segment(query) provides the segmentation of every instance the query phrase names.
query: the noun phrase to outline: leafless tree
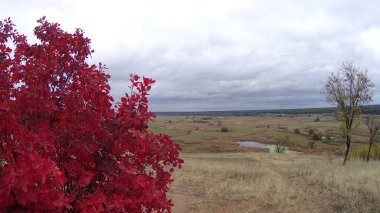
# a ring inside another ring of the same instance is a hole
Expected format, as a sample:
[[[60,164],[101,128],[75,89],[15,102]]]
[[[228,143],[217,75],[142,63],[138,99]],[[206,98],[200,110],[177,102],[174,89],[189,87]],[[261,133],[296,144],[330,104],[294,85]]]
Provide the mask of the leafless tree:
[[[369,146],[367,155],[366,160],[368,163],[370,156],[371,148],[375,141],[375,139],[378,133],[378,131],[380,128],[380,122],[378,118],[379,117],[373,116],[369,116],[365,118],[365,123],[368,128],[370,133],[369,142]]]
[[[329,77],[325,86],[325,93],[327,102],[338,105],[336,106],[340,112],[342,117],[343,127],[343,135],[345,139],[346,146],[346,150],[343,164],[346,163],[348,154],[350,150],[351,143],[352,137],[352,129],[354,121],[359,117],[360,113],[360,106],[367,104],[371,102],[373,94],[371,89],[374,85],[367,75],[367,70],[359,68],[348,62],[342,63],[342,65],[340,70],[336,73],[332,73]]]
[[[286,136],[278,140],[277,144],[275,146],[275,152],[278,153],[284,153],[286,152],[288,148],[286,147],[289,145],[290,137],[288,136]]]

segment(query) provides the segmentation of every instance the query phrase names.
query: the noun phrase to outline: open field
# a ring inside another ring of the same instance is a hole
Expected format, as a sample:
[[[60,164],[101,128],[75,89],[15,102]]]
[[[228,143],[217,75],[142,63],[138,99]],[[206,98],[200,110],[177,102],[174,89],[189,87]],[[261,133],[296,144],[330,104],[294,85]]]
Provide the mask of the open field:
[[[255,116],[158,116],[150,126],[150,130],[156,133],[165,133],[171,135],[174,140],[181,145],[184,153],[215,152],[240,152],[256,150],[252,148],[246,148],[240,147],[233,141],[255,141],[267,144],[276,144],[287,136],[289,140],[286,145],[293,150],[308,153],[325,153],[338,155],[342,153],[344,145],[340,140],[339,133],[337,129],[339,123],[333,115],[285,115],[281,116],[277,115]],[[353,149],[357,147],[361,144],[366,144],[368,139],[368,130],[362,122],[354,131]],[[313,137],[308,132],[312,130],[316,135],[320,135],[323,139],[314,141],[316,146],[312,149],[308,146]],[[221,132],[221,127],[226,127],[229,132]],[[300,133],[296,134],[294,129],[299,129]],[[314,121],[318,116],[319,122]]]
[[[342,160],[340,156],[346,145],[340,141],[338,129],[339,122],[331,115],[266,115],[264,116],[159,116],[150,127],[153,132],[170,134],[183,148],[182,155],[185,161],[184,167],[174,173],[174,180],[169,195],[174,202],[173,212],[380,212],[380,166],[379,162],[366,163],[358,160],[350,160],[346,166],[342,166]],[[255,141],[267,144],[276,144],[288,137],[286,146],[300,153],[295,155],[269,154],[266,149],[254,148],[246,148],[238,146],[234,141]],[[354,140],[353,149],[366,144],[368,135],[366,126],[362,123],[358,123],[354,133]],[[313,140],[309,133],[311,129],[320,136],[320,140]],[[310,149],[309,142],[315,142],[315,147]],[[223,127],[227,128],[228,132],[220,132]],[[299,129],[299,134],[295,133],[294,129]],[[318,116],[319,122],[314,121]]]
[[[376,162],[367,163],[360,161],[351,161],[345,166],[341,165],[343,159],[332,159],[324,156],[306,155],[291,156],[278,154],[256,153],[245,153],[215,154],[209,153],[205,154],[184,154],[185,164],[183,168],[175,173],[170,195],[174,202],[173,212],[380,212],[380,164]]]

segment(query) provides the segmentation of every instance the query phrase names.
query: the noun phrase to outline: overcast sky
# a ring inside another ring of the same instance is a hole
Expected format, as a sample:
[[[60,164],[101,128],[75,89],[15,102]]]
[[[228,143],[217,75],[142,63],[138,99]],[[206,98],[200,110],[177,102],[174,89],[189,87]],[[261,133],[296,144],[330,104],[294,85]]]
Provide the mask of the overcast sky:
[[[233,110],[297,108],[329,106],[321,92],[329,74],[339,69],[343,61],[351,61],[356,65],[368,69],[368,74],[376,85],[374,89],[374,104],[380,103],[380,1],[334,0],[313,1],[297,0],[289,1],[281,0],[249,1],[227,0],[196,0],[108,1],[63,0],[59,1],[45,0],[0,0],[0,19],[11,17],[20,32],[30,37],[38,19],[46,15],[49,22],[59,22],[64,30],[71,32],[76,28],[81,28],[92,41],[92,46],[95,51],[90,61],[94,63],[101,62],[108,65],[113,98],[118,99],[128,90],[129,80],[129,73],[135,73],[156,79],[156,83],[151,92],[150,100],[150,109],[154,111],[180,111]]]

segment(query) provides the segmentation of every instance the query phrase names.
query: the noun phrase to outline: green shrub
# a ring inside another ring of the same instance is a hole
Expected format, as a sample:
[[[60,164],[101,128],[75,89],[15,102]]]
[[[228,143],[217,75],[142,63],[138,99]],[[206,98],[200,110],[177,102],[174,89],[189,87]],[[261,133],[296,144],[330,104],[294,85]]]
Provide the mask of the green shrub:
[[[312,140],[310,142],[309,140],[308,146],[309,148],[314,149],[316,145],[316,142]]]
[[[353,149],[351,150],[348,156],[349,159],[360,159],[365,161],[368,153],[368,145],[364,145],[360,147],[355,149]],[[371,149],[370,155],[370,159],[375,160],[380,160],[380,145],[378,144],[374,144]]]
[[[275,146],[275,152],[278,153],[285,153],[288,149],[287,145],[288,146],[290,142],[290,138],[289,135],[287,135],[278,140],[277,144]]]
[[[312,137],[312,140],[321,140],[322,136],[321,138],[321,135],[317,134],[314,134]]]
[[[309,129],[308,133],[310,134],[308,135],[314,135],[314,129]]]
[[[275,147],[275,152],[281,154],[281,153],[285,153],[286,152],[288,148],[285,146],[283,146],[279,144],[278,143]]]
[[[230,130],[226,127],[222,127],[220,131],[223,132],[228,132]]]
[[[300,134],[300,130],[301,129],[297,128],[295,129],[294,130],[295,135],[296,134]]]
[[[314,120],[314,122],[319,122],[320,120],[319,116],[317,116]]]

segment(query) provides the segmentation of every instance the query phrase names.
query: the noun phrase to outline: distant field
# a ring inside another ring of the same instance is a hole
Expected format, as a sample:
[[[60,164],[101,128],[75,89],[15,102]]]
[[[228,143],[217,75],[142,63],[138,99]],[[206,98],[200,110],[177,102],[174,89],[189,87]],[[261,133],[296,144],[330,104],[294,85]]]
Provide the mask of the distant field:
[[[263,152],[267,150],[261,149],[239,147],[234,141],[254,141],[267,144],[276,144],[285,138],[288,138],[287,146],[292,150],[308,153],[318,153],[335,154],[339,155],[344,150],[344,144],[340,140],[340,136],[337,128],[339,124],[335,117],[330,114],[311,114],[307,115],[278,115],[244,116],[165,116],[159,115],[150,126],[150,130],[156,133],[165,133],[171,135],[176,142],[180,144],[184,153],[195,153],[236,152],[258,151]],[[363,123],[358,123],[354,133],[354,148],[367,143],[368,131]],[[313,140],[313,136],[310,131],[319,136],[321,140]],[[223,127],[227,128],[227,132],[220,131]],[[299,129],[299,134],[295,133],[295,129]],[[310,143],[315,143],[314,147],[310,147]],[[315,122],[318,117],[319,121]]]

